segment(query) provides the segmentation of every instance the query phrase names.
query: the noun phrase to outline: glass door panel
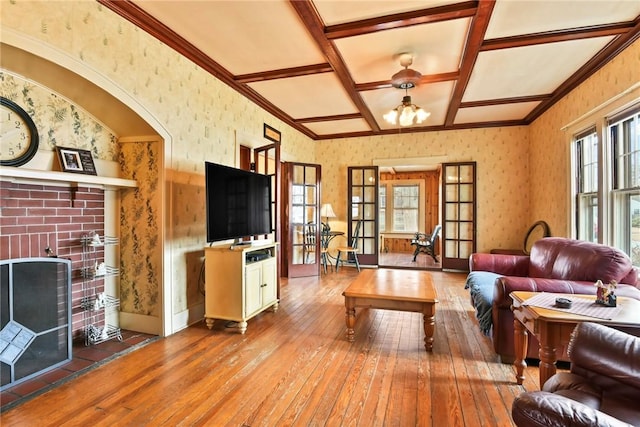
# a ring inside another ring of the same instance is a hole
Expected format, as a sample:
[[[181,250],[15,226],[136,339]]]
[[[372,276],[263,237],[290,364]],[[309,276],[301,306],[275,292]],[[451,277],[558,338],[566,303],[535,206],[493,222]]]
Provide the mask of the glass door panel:
[[[443,180],[442,184],[443,204],[443,227],[442,231],[443,247],[442,265],[443,269],[468,270],[468,258],[476,250],[476,218],[475,162],[466,163],[443,163]]]
[[[361,221],[357,243],[359,264],[364,265],[378,265],[378,227],[377,223],[378,203],[378,169],[375,165],[366,167],[348,167],[348,185],[347,242],[352,243],[353,234],[359,221]]]
[[[319,240],[320,224],[319,189],[320,166],[312,164],[288,163],[289,187],[289,221],[288,228],[289,232],[287,254],[288,252],[288,264],[287,269],[289,277],[300,277],[318,275],[320,271]]]

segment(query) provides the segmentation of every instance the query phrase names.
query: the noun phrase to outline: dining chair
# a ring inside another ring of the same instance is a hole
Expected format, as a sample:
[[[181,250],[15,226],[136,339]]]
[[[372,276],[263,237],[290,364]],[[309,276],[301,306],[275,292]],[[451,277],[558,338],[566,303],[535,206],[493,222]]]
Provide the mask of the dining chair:
[[[360,229],[363,221],[359,220],[356,224],[352,238],[350,246],[341,246],[337,247],[336,266],[336,273],[339,269],[340,263],[344,263],[346,261],[341,259],[342,252],[343,253],[347,254],[347,261],[350,253],[353,258],[358,271],[360,271],[360,267],[358,259],[357,254],[359,250],[358,245]]]
[[[316,225],[311,222],[304,226],[304,234],[305,264],[312,264],[316,262],[315,258],[316,246]],[[313,259],[311,258],[313,255]]]

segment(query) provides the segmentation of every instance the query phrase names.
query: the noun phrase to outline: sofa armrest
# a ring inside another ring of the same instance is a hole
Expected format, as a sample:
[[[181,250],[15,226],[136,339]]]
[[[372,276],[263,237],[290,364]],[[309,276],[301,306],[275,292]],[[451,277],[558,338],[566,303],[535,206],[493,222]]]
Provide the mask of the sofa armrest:
[[[501,275],[512,276],[526,276],[529,271],[529,256],[499,254],[473,253],[469,259],[469,263],[470,271],[487,271],[496,273]]]
[[[516,425],[520,427],[574,426],[595,427],[630,427],[630,425],[599,411],[571,399],[552,393],[541,391],[523,393],[514,399],[512,407],[512,417]]]

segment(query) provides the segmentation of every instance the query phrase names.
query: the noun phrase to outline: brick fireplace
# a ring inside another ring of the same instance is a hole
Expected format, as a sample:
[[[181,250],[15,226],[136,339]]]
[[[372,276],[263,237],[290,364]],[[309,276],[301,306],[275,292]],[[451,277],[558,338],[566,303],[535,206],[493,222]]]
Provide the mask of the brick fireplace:
[[[83,265],[82,244],[81,239],[83,235],[95,232],[103,237],[105,226],[105,213],[104,190],[97,188],[42,184],[22,183],[1,179],[0,184],[0,259],[8,259],[55,256],[71,260],[72,293],[71,297],[72,317],[72,334],[74,339],[83,339],[84,321],[84,311],[80,306],[83,295],[83,283],[81,273]],[[104,280],[94,280],[84,285],[94,287],[96,292],[104,292]],[[98,324],[105,319],[97,318]]]

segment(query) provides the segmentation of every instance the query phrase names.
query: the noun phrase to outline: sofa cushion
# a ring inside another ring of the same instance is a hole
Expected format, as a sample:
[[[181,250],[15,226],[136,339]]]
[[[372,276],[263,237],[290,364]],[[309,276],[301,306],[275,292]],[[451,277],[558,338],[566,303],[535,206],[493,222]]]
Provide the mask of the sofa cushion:
[[[465,289],[469,289],[471,300],[476,312],[476,316],[478,320],[481,331],[486,335],[490,334],[492,323],[492,308],[496,279],[502,276],[492,272],[480,271],[471,271],[468,276],[465,285]]]
[[[620,282],[632,271],[633,267],[630,259],[624,252],[612,247],[595,243],[563,238],[545,238],[536,242],[531,251],[529,276],[531,277],[594,282],[598,280],[608,283],[613,280]]]

